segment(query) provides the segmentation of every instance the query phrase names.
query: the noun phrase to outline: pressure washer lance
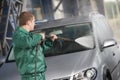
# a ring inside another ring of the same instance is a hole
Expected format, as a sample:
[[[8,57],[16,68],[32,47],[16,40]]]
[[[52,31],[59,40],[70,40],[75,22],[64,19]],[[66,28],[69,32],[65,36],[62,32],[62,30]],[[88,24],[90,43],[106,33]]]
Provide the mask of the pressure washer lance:
[[[37,58],[38,50],[38,43],[36,47],[36,51],[35,62],[35,80],[36,80],[36,74],[37,64],[38,56]]]

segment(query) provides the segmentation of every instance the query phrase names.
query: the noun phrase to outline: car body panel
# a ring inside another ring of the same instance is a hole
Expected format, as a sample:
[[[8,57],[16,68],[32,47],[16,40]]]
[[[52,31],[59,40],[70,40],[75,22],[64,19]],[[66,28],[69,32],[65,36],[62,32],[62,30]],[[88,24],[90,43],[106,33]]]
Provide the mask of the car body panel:
[[[78,72],[83,69],[88,68],[93,64],[94,63],[92,63],[95,55],[93,54],[96,53],[92,50],[87,50],[89,51],[76,52],[78,53],[70,54],[63,55],[51,57],[46,58],[47,67],[46,78],[48,80],[50,80],[58,78],[65,77],[73,75],[73,74]],[[85,60],[87,59],[88,61]],[[51,64],[52,63],[54,64]],[[52,67],[53,66],[55,67]]]
[[[20,80],[20,76],[17,70],[17,68],[15,62],[13,62],[4,64],[3,65],[0,69],[0,80]]]

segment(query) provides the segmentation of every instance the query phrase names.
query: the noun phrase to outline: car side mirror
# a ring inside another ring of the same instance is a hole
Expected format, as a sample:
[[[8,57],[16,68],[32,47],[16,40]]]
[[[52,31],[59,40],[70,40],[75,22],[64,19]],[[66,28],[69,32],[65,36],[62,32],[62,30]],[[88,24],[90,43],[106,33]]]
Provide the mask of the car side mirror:
[[[3,58],[0,58],[0,68],[5,62],[6,58],[5,57],[1,57]]]
[[[118,43],[116,41],[112,39],[113,40],[109,40],[105,41],[104,42],[102,46],[102,50],[105,48],[112,46],[113,46]]]

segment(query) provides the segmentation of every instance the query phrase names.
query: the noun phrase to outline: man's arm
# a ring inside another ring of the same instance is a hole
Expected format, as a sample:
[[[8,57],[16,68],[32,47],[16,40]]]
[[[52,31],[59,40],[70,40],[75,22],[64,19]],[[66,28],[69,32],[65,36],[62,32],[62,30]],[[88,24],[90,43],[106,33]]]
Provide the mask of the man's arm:
[[[21,48],[30,48],[37,45],[42,39],[42,36],[39,34],[32,34],[32,33],[29,35],[19,35],[19,38],[18,35],[13,37],[13,43],[14,43],[16,47]]]
[[[50,38],[47,39],[43,42],[42,46],[44,51],[51,48],[53,46],[54,40],[56,40],[58,37],[56,35],[52,34],[51,33]]]

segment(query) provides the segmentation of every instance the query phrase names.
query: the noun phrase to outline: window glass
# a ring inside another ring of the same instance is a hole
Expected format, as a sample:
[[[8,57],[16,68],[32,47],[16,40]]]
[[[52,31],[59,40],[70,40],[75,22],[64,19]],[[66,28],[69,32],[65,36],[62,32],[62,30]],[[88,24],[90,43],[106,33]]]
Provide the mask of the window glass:
[[[75,24],[62,26],[51,28],[43,29],[42,31],[46,33],[47,35],[52,34],[56,34],[58,36],[58,40],[56,40],[53,47],[45,52],[45,56],[51,56],[58,55],[67,54],[75,52],[82,51],[94,48],[94,42],[92,28],[90,25],[90,23],[85,23],[81,24]]]
[[[94,47],[94,41],[92,27],[90,23],[84,23],[80,24],[75,24],[62,26],[56,27],[51,28],[43,29],[39,32],[41,32],[41,31],[46,33],[48,39],[48,35],[51,34],[55,34],[59,37],[58,38],[54,43],[53,47],[48,50],[44,52],[46,57],[51,56],[66,54],[74,53],[75,52],[87,50],[95,48]],[[11,49],[10,52],[10,54],[8,58],[8,61],[12,61],[14,60],[14,56],[13,49]]]

